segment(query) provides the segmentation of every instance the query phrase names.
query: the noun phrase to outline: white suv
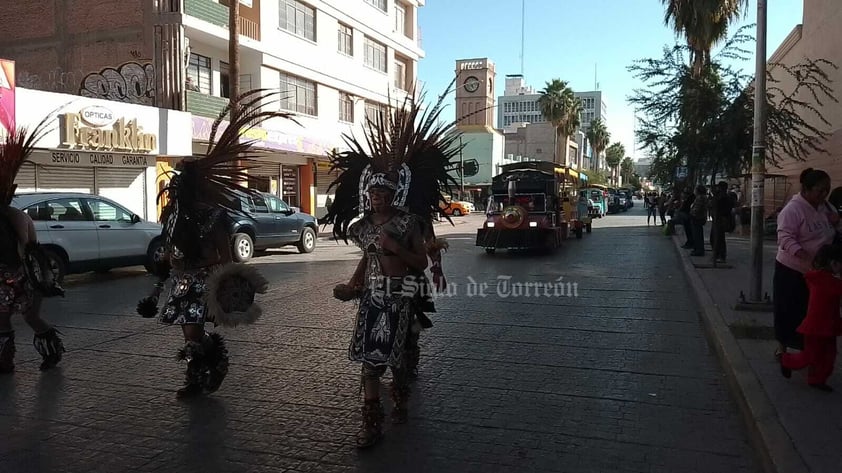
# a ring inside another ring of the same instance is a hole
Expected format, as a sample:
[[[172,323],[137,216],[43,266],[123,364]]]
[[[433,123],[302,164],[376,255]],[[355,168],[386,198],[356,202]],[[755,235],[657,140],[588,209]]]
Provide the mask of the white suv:
[[[161,238],[162,226],[156,223],[147,222],[118,204],[104,197],[79,193],[23,193],[15,196],[11,205],[26,212],[34,222],[39,242],[43,245],[60,280],[67,274],[80,273],[90,271],[106,271],[113,268],[142,265],[152,273],[163,255],[163,247]]]

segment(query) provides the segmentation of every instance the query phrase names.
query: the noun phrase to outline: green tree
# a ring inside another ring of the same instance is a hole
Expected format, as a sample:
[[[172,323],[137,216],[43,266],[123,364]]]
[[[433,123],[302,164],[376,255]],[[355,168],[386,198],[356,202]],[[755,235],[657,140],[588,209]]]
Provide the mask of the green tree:
[[[749,0],[661,0],[666,7],[664,18],[665,24],[670,25],[677,35],[684,35],[690,54],[690,62],[693,76],[698,77],[702,75],[703,71],[711,62],[711,49],[718,43],[727,37],[729,24],[736,20],[749,4]]]
[[[539,99],[539,107],[544,118],[551,123],[554,129],[554,162],[567,164],[568,148],[566,144],[569,137],[576,132],[580,125],[581,103],[579,99],[575,97],[574,92],[568,87],[568,83],[559,79],[554,79],[546,83]],[[563,148],[563,154],[558,152],[561,144]],[[560,156],[564,161],[559,161]]]
[[[634,171],[634,163],[631,158],[627,156],[622,160],[620,164],[621,174],[623,179],[623,183],[629,182]]]
[[[610,145],[606,150],[606,163],[608,167],[612,170],[612,178],[622,160],[625,155],[625,149],[621,142],[615,142]]]
[[[610,135],[604,123],[601,119],[597,118],[592,121],[586,134],[586,136],[593,150],[594,158],[593,166],[596,170],[599,156],[607,147],[610,141]]]
[[[608,184],[608,179],[602,171],[598,170],[583,170],[582,173],[588,176],[588,184],[604,184],[602,185]]]

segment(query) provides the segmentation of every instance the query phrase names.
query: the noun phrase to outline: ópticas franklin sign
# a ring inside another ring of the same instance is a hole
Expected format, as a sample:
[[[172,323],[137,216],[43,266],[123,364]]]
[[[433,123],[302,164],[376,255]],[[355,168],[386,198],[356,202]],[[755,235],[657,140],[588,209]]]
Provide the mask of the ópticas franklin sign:
[[[107,151],[123,153],[150,153],[158,149],[157,138],[155,134],[144,132],[143,128],[139,126],[136,119],[128,119],[124,118],[112,119],[110,114],[101,111],[94,114],[86,108],[78,113],[66,113],[59,116],[60,124],[60,147],[66,149],[100,151]]]

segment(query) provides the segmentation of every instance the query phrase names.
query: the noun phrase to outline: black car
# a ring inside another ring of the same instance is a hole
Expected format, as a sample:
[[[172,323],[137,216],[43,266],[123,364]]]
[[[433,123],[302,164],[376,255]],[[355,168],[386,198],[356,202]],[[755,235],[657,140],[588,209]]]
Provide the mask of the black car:
[[[238,262],[245,262],[252,258],[255,252],[290,245],[296,245],[300,253],[311,253],[315,248],[318,231],[318,221],[314,216],[301,212],[277,197],[267,193],[257,193],[248,195],[243,194],[240,198],[242,215],[232,215],[232,248],[234,260]]]

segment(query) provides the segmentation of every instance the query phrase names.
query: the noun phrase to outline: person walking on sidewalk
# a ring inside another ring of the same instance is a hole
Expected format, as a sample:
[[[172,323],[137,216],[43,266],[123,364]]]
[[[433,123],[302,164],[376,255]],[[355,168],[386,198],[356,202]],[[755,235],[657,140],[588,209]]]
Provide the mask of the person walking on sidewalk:
[[[733,231],[733,227],[732,223],[734,203],[727,190],[727,182],[721,181],[716,187],[711,207],[712,213],[712,223],[710,239],[713,252],[713,258],[715,262],[720,263],[726,262],[727,254],[727,246],[725,237],[727,232]]]
[[[647,206],[647,225],[650,225],[650,219],[656,226],[657,224],[658,200],[656,193],[651,193],[646,196]]]
[[[684,189],[678,208],[677,215],[675,219],[675,223],[683,225],[686,240],[682,248],[686,249],[690,249],[694,248],[692,227],[690,215],[691,208],[695,198],[695,196],[689,187]]]
[[[29,215],[11,205],[17,186],[14,182],[21,167],[29,157],[34,142],[46,132],[41,124],[31,134],[19,129],[10,131],[0,143],[0,375],[14,372],[15,338],[11,323],[11,316],[19,314],[35,333],[33,343],[42,360],[40,371],[50,369],[61,361],[65,348],[57,330],[42,319],[39,312],[42,298],[64,294],[49,266],[48,259],[39,243],[33,222]]]
[[[788,348],[803,349],[803,338],[796,331],[804,318],[808,307],[809,292],[803,275],[811,270],[812,262],[819,249],[833,242],[836,232],[833,224],[839,219],[835,211],[825,204],[831,185],[830,178],[826,172],[809,168],[801,172],[800,181],[802,188],[801,192],[792,197],[777,216],[778,247],[773,280],[773,305],[775,334],[779,344],[775,354],[785,353]]]
[[[707,193],[707,189],[702,184],[696,187],[696,194],[690,209],[690,217],[692,233],[692,238],[693,250],[690,256],[704,256],[705,252],[704,239],[704,227],[708,218],[708,211],[707,206],[708,202]]]
[[[666,216],[668,200],[668,195],[662,192],[658,198],[658,210],[661,223],[661,227],[662,226],[666,225]]]
[[[813,263],[815,269],[806,273],[804,277],[809,290],[809,298],[807,314],[797,330],[804,338],[804,351],[797,353],[781,353],[779,359],[783,376],[790,379],[793,370],[799,370],[809,367],[807,381],[810,386],[829,393],[833,389],[827,385],[827,380],[832,373],[837,353],[836,337],[842,334],[842,320],[839,309],[842,298],[842,279],[838,279],[842,271],[842,246],[826,245],[820,249]]]

